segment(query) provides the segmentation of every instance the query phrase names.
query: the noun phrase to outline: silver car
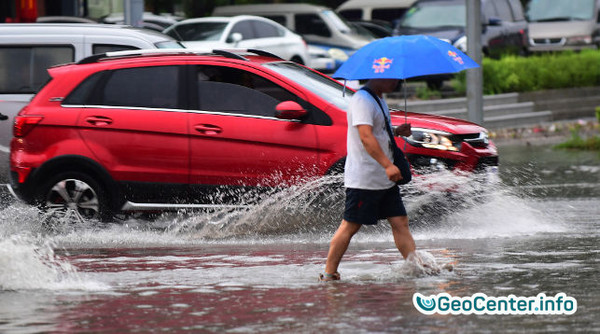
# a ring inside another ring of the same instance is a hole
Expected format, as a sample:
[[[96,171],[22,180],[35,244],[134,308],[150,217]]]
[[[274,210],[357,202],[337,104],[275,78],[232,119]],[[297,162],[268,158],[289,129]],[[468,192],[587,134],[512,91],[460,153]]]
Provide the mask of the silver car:
[[[206,49],[204,50],[235,48],[244,49],[258,49],[267,51],[281,58],[303,64],[307,64],[309,58],[306,44],[301,37],[275,22],[258,16],[242,15],[231,17],[211,17],[187,19],[173,24],[162,32],[180,41],[186,48],[195,49]]]

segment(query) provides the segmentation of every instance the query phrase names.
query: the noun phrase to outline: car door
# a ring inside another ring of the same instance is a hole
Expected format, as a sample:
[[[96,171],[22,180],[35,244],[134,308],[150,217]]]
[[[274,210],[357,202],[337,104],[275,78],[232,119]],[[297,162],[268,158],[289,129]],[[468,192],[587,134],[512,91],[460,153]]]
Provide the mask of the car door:
[[[81,109],[78,125],[82,137],[98,159],[117,181],[153,183],[187,183],[189,179],[189,150],[187,125],[188,115],[180,106],[185,89],[180,89],[180,66],[149,66],[119,69],[100,73],[87,80],[97,80],[89,84],[95,87],[86,99]]]
[[[292,40],[286,40],[283,36],[283,31],[279,28],[267,22],[249,19],[240,21],[234,24],[229,32],[229,36],[235,33],[240,33],[242,36],[242,40],[237,43],[236,47],[243,49],[259,49],[267,51],[285,59],[291,59],[290,52],[288,49],[291,45]]]
[[[284,59],[291,59],[293,52],[298,48],[293,44],[296,43],[296,39],[290,38],[286,39],[284,36],[284,31],[280,28],[270,23],[258,20],[251,20],[255,35],[255,39],[247,41],[252,44],[252,48],[262,49],[270,52]]]
[[[191,183],[205,185],[251,186],[275,186],[281,184],[290,184],[301,179],[317,175],[318,155],[315,125],[295,120],[286,120],[275,117],[275,108],[278,103],[291,100],[302,103],[302,99],[278,84],[252,71],[232,66],[198,65],[191,68],[195,81],[197,96],[197,109],[190,117],[191,157]]]

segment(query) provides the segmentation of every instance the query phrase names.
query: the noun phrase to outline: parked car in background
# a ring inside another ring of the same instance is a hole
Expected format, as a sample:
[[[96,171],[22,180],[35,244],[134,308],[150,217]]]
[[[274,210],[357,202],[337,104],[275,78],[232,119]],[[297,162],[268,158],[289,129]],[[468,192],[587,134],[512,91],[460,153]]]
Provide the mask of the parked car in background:
[[[396,26],[394,31],[394,35],[407,35],[422,34],[434,36],[449,42],[462,51],[467,52],[466,25],[466,0],[422,0],[417,2],[405,13]],[[526,54],[528,46],[528,24],[525,18],[522,6],[519,0],[481,0],[482,20],[482,49],[485,56],[498,57],[503,54],[509,53],[516,54]]]
[[[526,16],[529,23],[529,50],[533,52],[540,51],[579,50],[600,47],[600,0],[573,0],[569,1],[551,0],[536,0],[529,2],[526,8]]]
[[[451,44],[463,52],[467,52],[466,21],[466,0],[420,0],[409,9],[399,21],[394,30],[394,35],[413,35],[418,34],[434,36]],[[522,6],[519,0],[481,0],[482,30],[481,42],[483,55],[490,57],[497,58],[504,54],[516,54],[523,55],[527,53],[528,47],[528,24],[525,19]],[[453,75],[437,75],[425,77],[429,88],[440,89],[444,81],[450,79]]]
[[[37,23],[27,24],[10,23],[0,25],[0,111],[12,119],[23,108],[33,95],[49,78],[47,68],[55,65],[73,62],[95,54],[109,51],[139,49],[162,48],[182,48],[181,44],[169,36],[153,31],[118,25],[84,24],[65,24],[55,23],[41,24]],[[0,163],[8,163],[8,148],[11,137],[11,122],[0,122]],[[7,175],[0,175],[0,183],[8,181]]]
[[[39,205],[57,215],[79,215],[86,218],[109,218],[113,212],[125,211],[244,206],[244,194],[251,189],[270,189],[300,184],[342,170],[346,156],[347,108],[353,91],[327,76],[296,63],[249,52],[193,54],[189,50],[177,53],[147,53],[142,50],[119,52],[49,69],[51,79],[15,119],[10,162],[12,187],[21,198],[31,204]],[[407,121],[412,124],[413,136],[397,140],[416,170],[442,164],[448,169],[468,173],[485,173],[487,166],[496,166],[498,158],[495,146],[487,137],[487,131],[479,125],[462,120],[408,112]],[[392,124],[397,126],[405,121],[405,113],[393,112]]]
[[[145,11],[142,15],[141,29],[142,28],[153,30],[161,32],[173,24],[183,19],[183,17],[176,16],[172,15],[156,15]],[[113,24],[125,24],[125,19],[123,13],[111,13],[110,15],[104,16],[101,20],[102,23]]]
[[[187,19],[176,23],[164,30],[164,33],[178,40],[188,48],[198,48],[206,50],[235,48],[264,50],[284,59],[307,65],[309,58],[307,46],[302,37],[292,32],[276,22],[259,16],[240,15],[231,17],[211,17]]]
[[[309,63],[307,65],[312,68],[318,71],[325,73],[333,73],[336,68],[336,62],[331,56],[329,52],[324,48],[314,45],[308,44]]]
[[[336,12],[349,21],[383,21],[393,26],[396,22],[417,0],[348,0],[336,8]]]
[[[212,14],[216,16],[230,16],[246,14],[262,16],[277,22],[300,35],[305,39],[307,43],[326,50],[336,63],[336,68],[340,66],[346,59],[358,49],[375,39],[372,34],[360,30],[348,23],[329,8],[325,7],[307,4],[263,4],[261,5],[240,5],[216,7]]]

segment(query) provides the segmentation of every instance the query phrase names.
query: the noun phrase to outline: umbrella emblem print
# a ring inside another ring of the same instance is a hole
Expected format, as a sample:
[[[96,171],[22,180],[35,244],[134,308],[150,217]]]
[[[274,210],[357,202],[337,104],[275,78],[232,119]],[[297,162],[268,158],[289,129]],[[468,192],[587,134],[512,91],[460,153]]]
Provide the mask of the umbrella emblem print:
[[[453,60],[462,65],[464,64],[464,61],[462,59],[456,52],[450,50],[449,49],[448,54]]]
[[[386,57],[381,57],[383,58],[375,59],[372,66],[372,69],[373,67],[375,73],[382,73],[387,69],[389,69],[394,59],[390,59]]]

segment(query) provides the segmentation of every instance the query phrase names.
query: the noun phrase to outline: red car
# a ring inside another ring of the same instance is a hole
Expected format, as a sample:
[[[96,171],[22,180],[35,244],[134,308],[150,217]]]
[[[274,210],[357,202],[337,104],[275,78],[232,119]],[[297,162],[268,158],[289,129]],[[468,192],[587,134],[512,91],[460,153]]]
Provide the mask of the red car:
[[[74,213],[86,218],[107,218],[119,211],[145,210],[240,205],[238,189],[276,187],[294,184],[341,170],[346,153],[347,120],[345,111],[352,92],[331,78],[301,65],[275,58],[259,51],[233,52],[215,50],[211,53],[126,51],[89,57],[76,63],[49,68],[51,79],[16,117],[10,157],[12,189],[26,202],[63,213]],[[423,114],[408,113],[408,122],[412,123],[413,135],[408,138],[398,138],[398,144],[404,148],[414,169],[442,163],[448,168],[474,172],[497,164],[497,151],[483,127],[462,120]],[[403,113],[392,117],[392,124],[404,123]]]

